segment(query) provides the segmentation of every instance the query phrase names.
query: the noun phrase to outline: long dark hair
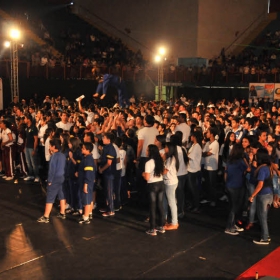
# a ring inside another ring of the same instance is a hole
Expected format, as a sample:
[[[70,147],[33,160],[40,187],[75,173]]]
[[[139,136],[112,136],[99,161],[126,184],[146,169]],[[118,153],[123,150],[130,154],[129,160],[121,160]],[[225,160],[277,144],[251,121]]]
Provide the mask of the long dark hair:
[[[149,159],[153,159],[155,163],[154,176],[159,177],[163,174],[164,166],[163,160],[161,156],[160,155],[159,150],[157,146],[153,144],[150,144],[148,147],[148,149]]]
[[[243,158],[244,158],[244,150],[241,144],[234,144],[232,149],[228,158],[228,162],[231,163],[235,162]]]
[[[81,150],[80,143],[81,145],[81,142],[79,138],[77,137],[72,137],[69,139],[69,143],[70,142],[72,146],[71,150],[72,152],[76,152],[77,150]]]
[[[267,143],[269,144],[268,145],[272,147],[272,152],[270,156],[272,162],[276,162],[275,161],[277,157],[276,150],[276,143],[272,141],[271,141]]]
[[[182,141],[178,134],[180,133],[177,134],[177,132],[180,132],[182,136],[182,132],[181,131],[177,131],[175,134],[170,137],[170,143],[171,143],[177,146],[180,146],[181,150],[182,148],[183,157],[185,165],[187,165],[189,161],[189,159],[186,151],[184,147],[182,147]]]
[[[48,127],[45,131],[45,133],[43,137],[43,139],[44,143],[45,143],[47,139],[54,131],[54,130],[55,129],[51,128]]]
[[[167,149],[168,147],[168,152],[166,156],[166,160],[170,158],[172,160],[173,156],[175,159],[175,163],[176,169],[178,172],[179,166],[179,162],[177,150],[176,144],[175,146],[173,143],[167,142],[166,145]]]
[[[271,159],[268,153],[267,149],[263,148],[259,148],[256,155],[257,160],[257,164],[258,166],[254,174],[254,175],[256,178],[259,171],[262,166],[263,165],[267,165],[269,167],[270,171],[270,177],[274,176],[273,175],[273,172],[271,163]]]
[[[230,144],[234,144],[236,142],[232,143],[231,142],[230,137],[232,134],[236,134],[233,132],[229,132],[226,137],[226,139],[224,145],[223,153],[222,155],[225,162],[228,158],[229,154],[229,148]]]
[[[198,144],[202,147],[202,142],[203,136],[201,132],[202,131],[196,130],[192,132],[191,135],[191,136],[195,137]]]

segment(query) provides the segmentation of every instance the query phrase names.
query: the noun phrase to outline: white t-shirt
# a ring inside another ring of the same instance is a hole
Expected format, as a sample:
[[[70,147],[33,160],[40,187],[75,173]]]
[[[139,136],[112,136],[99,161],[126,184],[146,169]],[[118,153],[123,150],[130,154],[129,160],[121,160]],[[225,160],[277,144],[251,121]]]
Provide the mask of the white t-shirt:
[[[188,172],[195,173],[201,170],[201,166],[202,150],[201,146],[197,143],[193,145],[192,145],[188,152],[189,161],[188,166]]]
[[[206,170],[213,171],[218,170],[218,166],[219,148],[219,144],[215,139],[211,144],[209,140],[207,143],[206,143],[203,149],[203,152],[211,152],[212,154],[212,155],[205,157],[204,164],[205,164],[204,167]]]
[[[122,172],[121,173],[121,177],[124,177],[126,173],[126,168],[124,163],[126,155],[126,151],[122,149],[119,150],[120,156],[120,160]]]
[[[143,147],[141,153],[141,157],[146,157],[146,150],[149,144],[154,144],[156,137],[159,133],[157,129],[154,127],[145,127],[141,129],[140,129],[138,133],[138,140],[144,140],[143,145]]]
[[[178,184],[178,180],[176,166],[176,161],[174,157],[170,158],[168,158],[165,163],[165,168],[168,170],[167,175],[166,173],[163,177],[165,186],[166,185],[173,185]]]
[[[57,128],[60,128],[64,130],[65,131],[70,131],[70,129],[73,125],[73,123],[69,123],[68,121],[65,125],[61,120],[60,122],[56,123]]]
[[[163,176],[161,174],[159,177],[155,177],[154,174],[155,164],[154,159],[150,159],[150,160],[146,162],[145,167],[145,173],[149,173],[150,175],[150,179],[146,182],[151,183],[158,182],[163,180]]]
[[[191,131],[190,126],[185,123],[181,123],[177,125],[176,124],[175,132],[177,131],[181,131],[183,134],[182,143],[188,142],[189,141],[190,131]]]
[[[177,173],[177,177],[178,176],[186,175],[188,173],[187,168],[187,166],[184,161],[184,158],[182,149],[185,149],[186,153],[187,153],[186,149],[183,147],[177,146],[177,150],[179,162],[179,168]]]
[[[93,159],[98,160],[100,157],[100,153],[99,155],[98,149],[96,144],[93,144],[93,146],[92,155]]]
[[[50,161],[50,159],[51,155],[49,150],[50,146],[49,144],[50,138],[48,137],[45,142],[45,157],[46,161]]]
[[[44,146],[43,140],[45,132],[48,127],[48,125],[46,124],[40,128],[38,132],[39,144],[40,146]]]
[[[85,111],[85,112],[87,115],[87,119],[88,123],[92,123],[94,116],[94,112],[89,111]]]
[[[116,159],[120,159],[120,151],[118,147],[115,143],[113,143],[114,149],[115,147],[116,155]],[[116,170],[121,170],[121,162],[117,163],[116,164]]]
[[[6,130],[2,130],[2,136],[1,134],[2,142],[6,142],[9,141],[9,136],[7,135],[12,133],[10,129],[8,128],[4,129]],[[10,142],[5,145],[7,146],[11,146],[13,143],[14,142]]]

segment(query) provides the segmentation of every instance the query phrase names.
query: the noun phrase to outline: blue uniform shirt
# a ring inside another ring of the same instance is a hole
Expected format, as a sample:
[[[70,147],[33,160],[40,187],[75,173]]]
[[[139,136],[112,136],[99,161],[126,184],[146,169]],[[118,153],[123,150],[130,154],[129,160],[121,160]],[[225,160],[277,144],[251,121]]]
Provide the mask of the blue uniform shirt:
[[[110,159],[112,160],[112,164],[105,170],[103,172],[104,175],[109,176],[114,176],[116,169],[116,151],[113,145],[111,143],[107,145],[106,144],[103,148],[103,151],[100,160],[100,165],[102,168],[105,164],[106,165],[108,159]]]
[[[48,179],[48,183],[52,183],[58,182],[60,183],[64,181],[64,175],[65,171],[66,159],[65,155],[60,152],[56,152],[51,156],[49,164]]]
[[[257,175],[257,180],[259,181],[263,181],[264,183],[263,187],[262,188],[258,194],[262,195],[267,194],[272,194],[273,192],[273,187],[272,180],[271,176],[269,167],[268,166],[264,166],[260,168]],[[269,180],[270,178],[271,180]]]
[[[247,168],[247,166],[243,159],[240,159],[231,163],[229,161],[227,164],[227,168],[225,171],[227,174],[226,187],[231,188],[239,188],[243,186],[244,173]]]
[[[94,182],[95,178],[96,168],[94,160],[91,154],[90,155],[84,156],[79,166],[78,177],[80,187],[84,187],[82,186],[87,183],[88,187],[93,187]]]

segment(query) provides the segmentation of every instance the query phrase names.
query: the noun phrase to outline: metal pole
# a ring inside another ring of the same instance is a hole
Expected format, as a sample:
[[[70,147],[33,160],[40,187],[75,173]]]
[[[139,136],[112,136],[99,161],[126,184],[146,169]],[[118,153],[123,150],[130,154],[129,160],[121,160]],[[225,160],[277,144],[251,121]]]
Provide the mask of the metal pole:
[[[11,99],[13,102],[13,98],[17,96],[19,100],[19,91],[18,72],[18,56],[17,43],[12,41],[10,51],[11,49],[11,78],[10,76],[11,82]]]

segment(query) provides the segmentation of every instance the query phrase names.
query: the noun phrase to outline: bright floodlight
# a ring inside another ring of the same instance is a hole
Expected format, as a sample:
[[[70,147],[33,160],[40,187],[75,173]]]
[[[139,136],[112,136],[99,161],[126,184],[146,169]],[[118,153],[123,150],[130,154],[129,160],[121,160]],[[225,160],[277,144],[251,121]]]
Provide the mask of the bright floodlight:
[[[9,41],[5,41],[4,44],[5,47],[8,48],[10,47],[11,43]]]
[[[157,55],[155,57],[155,62],[160,62],[161,60],[161,56]]]
[[[10,37],[13,39],[19,39],[20,37],[20,31],[17,29],[12,29],[10,32]]]
[[[166,51],[165,48],[161,47],[159,50],[159,54],[162,55],[164,55]]]

